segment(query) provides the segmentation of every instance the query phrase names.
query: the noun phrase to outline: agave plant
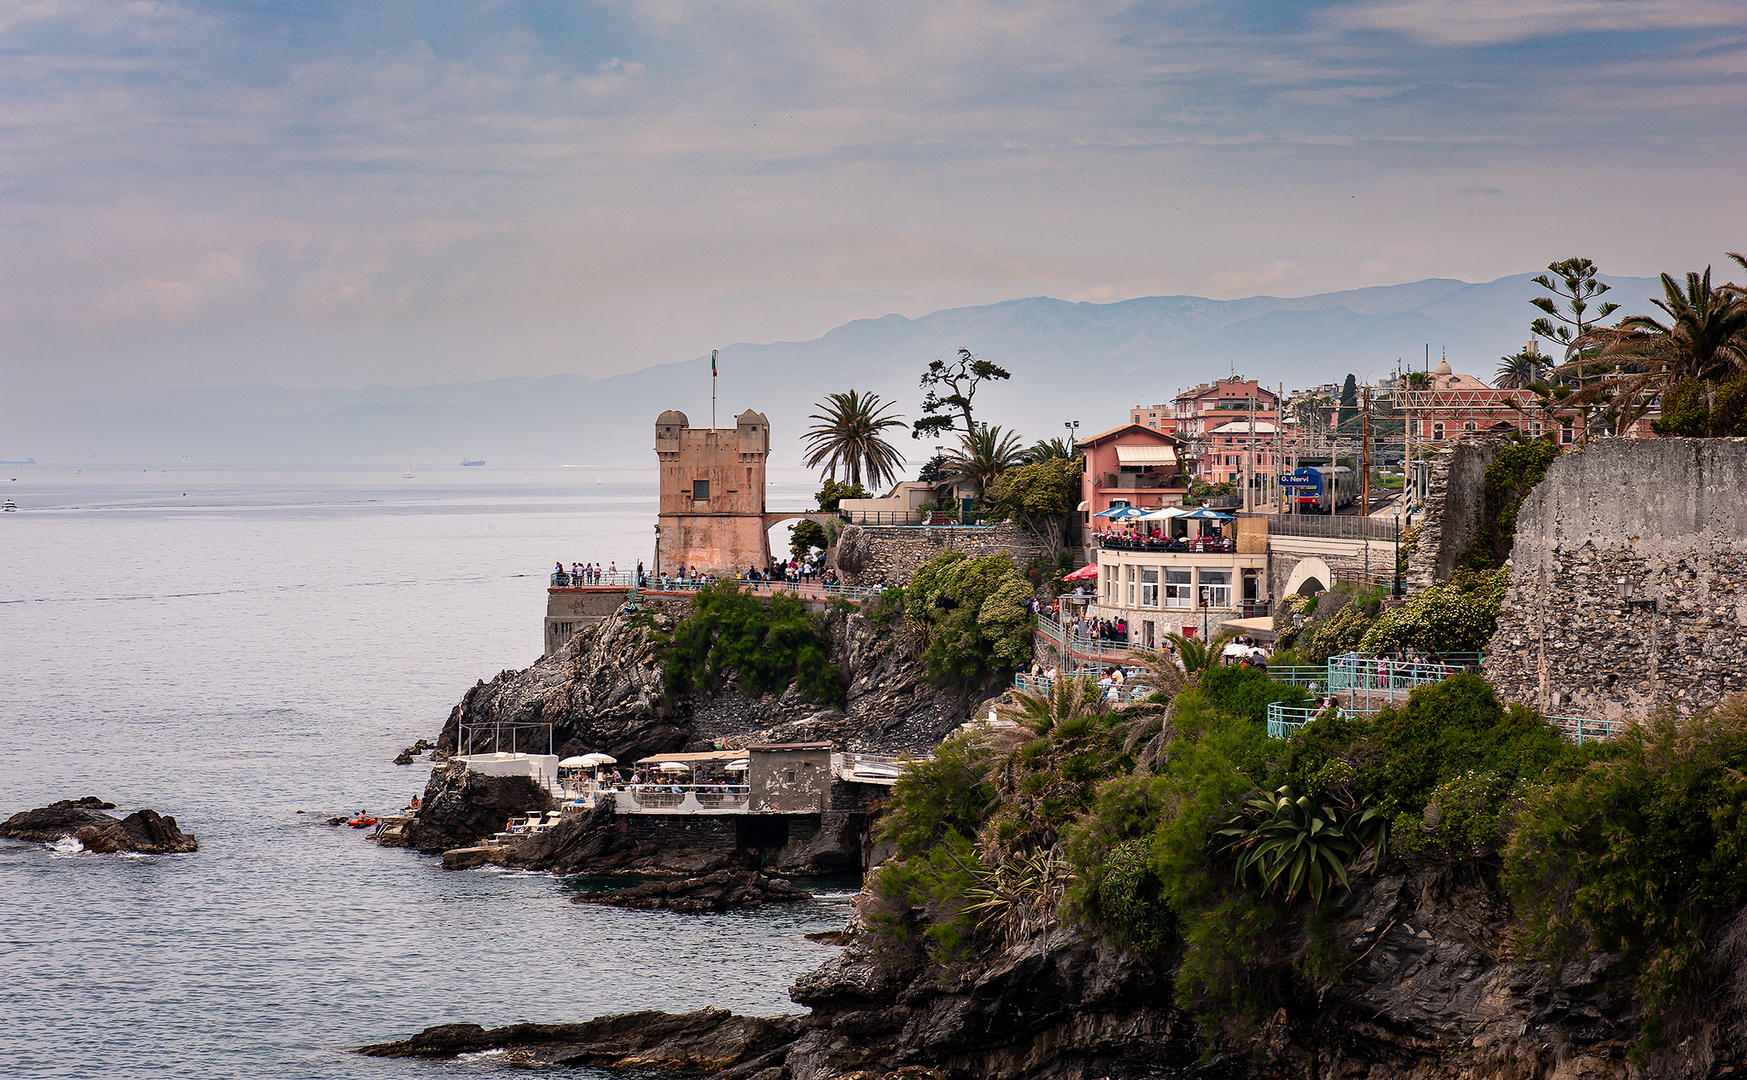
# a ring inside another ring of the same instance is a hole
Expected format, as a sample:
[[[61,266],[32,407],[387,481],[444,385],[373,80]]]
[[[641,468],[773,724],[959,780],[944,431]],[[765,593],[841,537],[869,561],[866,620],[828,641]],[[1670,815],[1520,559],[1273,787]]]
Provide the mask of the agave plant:
[[[967,867],[978,883],[966,890],[967,905],[961,909],[964,914],[979,914],[979,928],[992,926],[1008,939],[1027,937],[1050,926],[1056,920],[1055,912],[1073,877],[1067,867],[1057,864],[1053,849],[1022,858],[1004,860],[991,868]]]
[[[1289,785],[1272,792],[1258,791],[1245,802],[1241,811],[1213,833],[1215,851],[1233,859],[1235,880],[1256,885],[1264,891],[1281,891],[1289,904],[1307,890],[1318,907],[1331,881],[1348,887],[1347,868],[1366,848],[1375,846],[1380,857],[1387,848],[1387,820],[1376,810],[1362,807],[1346,815],[1309,795],[1295,795]]]

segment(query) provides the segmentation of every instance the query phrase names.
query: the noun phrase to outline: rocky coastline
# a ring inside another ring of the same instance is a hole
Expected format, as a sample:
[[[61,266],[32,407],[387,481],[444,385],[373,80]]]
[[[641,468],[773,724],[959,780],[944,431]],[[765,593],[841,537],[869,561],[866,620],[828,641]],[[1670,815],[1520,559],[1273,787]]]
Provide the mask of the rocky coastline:
[[[0,826],[0,837],[36,843],[52,843],[68,837],[76,839],[88,851],[95,853],[128,852],[146,854],[188,853],[198,851],[198,838],[181,830],[173,817],[165,817],[150,809],[142,809],[119,819],[103,811],[115,808],[115,804],[90,796],[75,800],[62,800],[49,805],[15,814]]]

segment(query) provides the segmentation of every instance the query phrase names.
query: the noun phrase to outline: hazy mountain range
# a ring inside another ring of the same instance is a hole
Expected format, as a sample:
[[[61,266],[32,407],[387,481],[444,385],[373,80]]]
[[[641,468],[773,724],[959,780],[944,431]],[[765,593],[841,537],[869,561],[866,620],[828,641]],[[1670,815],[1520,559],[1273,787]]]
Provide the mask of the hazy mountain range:
[[[1478,285],[1445,278],[1298,298],[1255,297],[1224,301],[1187,296],[1153,297],[1098,305],[1038,297],[941,311],[913,320],[896,315],[848,323],[813,341],[733,345],[721,350],[717,422],[724,427],[748,407],[768,415],[775,440],[774,465],[799,465],[799,436],[815,401],[828,392],[853,388],[886,394],[913,420],[921,397],[916,381],[927,362],[965,347],[1010,369],[1012,381],[984,388],[976,399],[978,419],[1014,428],[1027,440],[1063,434],[1063,422],[1078,419],[1082,435],[1123,423],[1129,405],[1168,402],[1179,390],[1233,372],[1291,389],[1420,366],[1446,350],[1455,369],[1490,379],[1500,357],[1523,348],[1538,289],[1524,273]],[[463,454],[501,465],[645,466],[651,464],[653,419],[666,408],[680,408],[699,427],[710,418],[709,358],[705,356],[599,380],[570,375],[405,388],[290,390],[261,386],[173,392],[127,400],[84,400],[46,411],[0,437],[0,457],[54,461],[353,462],[410,460],[434,467],[456,466]],[[1652,279],[1613,278],[1611,295],[1628,313],[1645,311],[1660,288]],[[925,460],[933,446],[904,439],[901,447],[913,461]]]

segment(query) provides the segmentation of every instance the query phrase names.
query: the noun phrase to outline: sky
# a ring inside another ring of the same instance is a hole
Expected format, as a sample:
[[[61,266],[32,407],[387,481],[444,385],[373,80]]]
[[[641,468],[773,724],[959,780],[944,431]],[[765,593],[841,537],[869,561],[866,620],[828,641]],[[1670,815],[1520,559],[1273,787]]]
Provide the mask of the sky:
[[[1747,6],[1736,0],[1416,0],[1031,3],[946,0],[841,3],[627,0],[602,3],[0,0],[0,417],[83,396],[130,396],[192,387],[412,385],[567,372],[599,377],[696,356],[729,343],[811,339],[848,320],[1042,295],[1099,302],[1151,295],[1299,295],[1442,276],[1480,282],[1583,254],[1614,275],[1681,274],[1747,248]]]

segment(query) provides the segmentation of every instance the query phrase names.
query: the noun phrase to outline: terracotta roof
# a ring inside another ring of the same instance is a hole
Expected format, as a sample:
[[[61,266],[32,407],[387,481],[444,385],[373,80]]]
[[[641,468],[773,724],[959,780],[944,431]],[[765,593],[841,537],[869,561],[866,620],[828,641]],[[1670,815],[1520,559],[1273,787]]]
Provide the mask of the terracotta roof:
[[[1131,431],[1147,434],[1150,438],[1174,443],[1178,441],[1175,436],[1160,432],[1155,429],[1138,424],[1128,423],[1075,442],[1076,447],[1092,446]]]

